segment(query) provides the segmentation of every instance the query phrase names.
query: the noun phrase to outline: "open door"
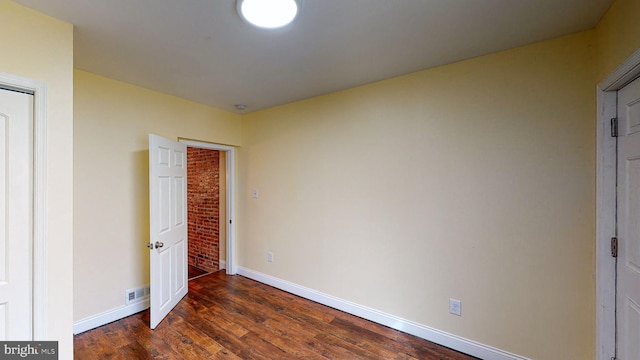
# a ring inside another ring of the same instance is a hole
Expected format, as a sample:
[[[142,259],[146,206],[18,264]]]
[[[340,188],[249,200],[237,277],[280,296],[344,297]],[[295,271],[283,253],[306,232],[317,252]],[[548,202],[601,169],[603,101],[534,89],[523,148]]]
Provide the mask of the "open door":
[[[150,250],[150,326],[153,330],[162,320],[188,292],[187,253],[186,168],[186,145],[150,134],[149,141],[150,205],[150,241],[147,245]]]
[[[618,193],[617,206],[618,254],[617,265],[616,314],[617,354],[616,358],[623,360],[640,359],[640,301],[640,224],[638,220],[640,216],[640,78],[618,91],[618,164],[617,187]]]
[[[33,232],[32,228],[33,214],[33,173],[29,164],[33,164],[33,95],[0,89],[0,261],[0,341],[32,340],[32,254]]]

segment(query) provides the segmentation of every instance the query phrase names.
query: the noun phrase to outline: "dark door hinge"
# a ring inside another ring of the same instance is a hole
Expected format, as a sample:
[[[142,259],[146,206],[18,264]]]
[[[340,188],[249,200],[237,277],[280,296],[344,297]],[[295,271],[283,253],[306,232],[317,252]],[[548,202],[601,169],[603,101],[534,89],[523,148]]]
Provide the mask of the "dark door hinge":
[[[611,136],[614,137],[618,137],[618,119],[616,118],[611,118]]]
[[[618,238],[616,237],[612,237],[611,240],[611,256],[615,258],[617,258],[618,254]]]

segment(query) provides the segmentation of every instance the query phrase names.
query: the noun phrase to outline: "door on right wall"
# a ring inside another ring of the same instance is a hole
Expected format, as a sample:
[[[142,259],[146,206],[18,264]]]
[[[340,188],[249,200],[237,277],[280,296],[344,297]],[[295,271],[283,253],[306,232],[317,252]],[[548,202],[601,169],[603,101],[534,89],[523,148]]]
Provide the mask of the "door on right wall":
[[[616,296],[617,358],[621,360],[633,360],[640,359],[640,78],[618,91],[618,166],[617,181],[618,191],[617,195],[618,241],[617,281]]]

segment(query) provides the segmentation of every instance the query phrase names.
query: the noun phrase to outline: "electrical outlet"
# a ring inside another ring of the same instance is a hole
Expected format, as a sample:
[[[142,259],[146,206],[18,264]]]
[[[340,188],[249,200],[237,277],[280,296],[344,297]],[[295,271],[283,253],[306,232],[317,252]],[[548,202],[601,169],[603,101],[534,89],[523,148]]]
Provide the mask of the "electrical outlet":
[[[252,196],[255,200],[256,199],[260,196],[259,195],[258,189],[252,189]]]
[[[267,261],[271,263],[272,261],[273,263],[274,257],[273,252],[268,252],[267,255]]]
[[[454,315],[461,316],[461,300],[451,299],[449,301],[449,313]]]

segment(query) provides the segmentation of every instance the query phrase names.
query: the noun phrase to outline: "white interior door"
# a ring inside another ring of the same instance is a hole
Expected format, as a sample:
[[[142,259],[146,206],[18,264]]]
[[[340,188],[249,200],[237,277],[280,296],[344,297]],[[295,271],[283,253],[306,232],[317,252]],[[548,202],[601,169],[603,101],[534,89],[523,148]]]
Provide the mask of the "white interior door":
[[[618,275],[616,305],[617,348],[619,360],[635,360],[640,359],[640,78],[618,92],[618,182],[618,231],[619,247],[617,271]]]
[[[33,96],[12,91],[0,89],[0,265],[0,340],[32,340],[32,244],[33,144]]]
[[[150,285],[151,289],[150,300],[150,325],[153,330],[171,310],[188,293],[187,252],[186,163],[186,145],[154,135],[149,135],[150,183],[150,253]]]

